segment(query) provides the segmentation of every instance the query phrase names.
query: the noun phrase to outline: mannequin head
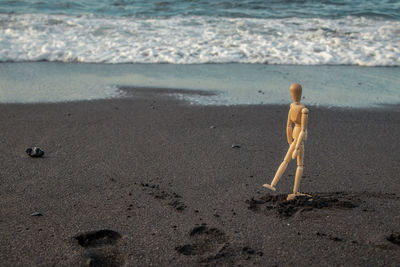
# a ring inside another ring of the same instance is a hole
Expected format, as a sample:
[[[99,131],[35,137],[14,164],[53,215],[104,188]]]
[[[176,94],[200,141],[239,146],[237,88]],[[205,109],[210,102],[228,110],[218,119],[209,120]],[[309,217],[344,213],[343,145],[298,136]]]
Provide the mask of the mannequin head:
[[[302,88],[300,84],[295,83],[290,86],[290,91],[292,98],[294,102],[300,102],[301,97],[302,93]]]

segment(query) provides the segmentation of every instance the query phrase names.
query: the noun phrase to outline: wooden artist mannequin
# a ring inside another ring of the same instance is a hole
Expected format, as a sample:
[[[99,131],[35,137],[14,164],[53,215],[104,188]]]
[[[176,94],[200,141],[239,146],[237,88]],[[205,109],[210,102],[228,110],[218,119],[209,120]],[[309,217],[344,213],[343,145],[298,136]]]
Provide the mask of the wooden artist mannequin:
[[[308,109],[302,104],[300,102],[302,92],[302,88],[300,84],[291,84],[290,91],[293,101],[293,102],[290,106],[287,123],[287,140],[290,146],[288,151],[283,161],[279,167],[271,184],[264,184],[263,186],[274,191],[276,190],[275,186],[287,168],[289,162],[297,157],[297,167],[293,191],[293,193],[288,195],[287,200],[293,199],[297,196],[302,196],[307,195],[298,192],[303,171],[304,153],[304,142],[307,138]],[[293,123],[296,125],[292,128]]]

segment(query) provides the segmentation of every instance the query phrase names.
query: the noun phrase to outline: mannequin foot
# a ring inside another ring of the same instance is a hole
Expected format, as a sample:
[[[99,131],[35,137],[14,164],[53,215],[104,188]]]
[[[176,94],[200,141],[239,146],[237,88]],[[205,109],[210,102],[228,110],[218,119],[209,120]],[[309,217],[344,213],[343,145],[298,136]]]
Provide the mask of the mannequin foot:
[[[263,187],[267,188],[273,191],[276,191],[276,188],[273,186],[269,184],[264,184]]]
[[[292,200],[299,196],[304,196],[312,198],[312,196],[308,194],[297,192],[298,193],[293,193],[288,195],[287,197],[287,201]]]

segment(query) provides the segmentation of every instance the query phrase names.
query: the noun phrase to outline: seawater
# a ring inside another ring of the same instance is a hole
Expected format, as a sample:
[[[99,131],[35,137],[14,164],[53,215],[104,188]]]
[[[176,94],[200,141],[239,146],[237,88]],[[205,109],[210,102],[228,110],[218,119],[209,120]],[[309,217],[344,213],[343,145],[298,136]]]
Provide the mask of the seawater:
[[[48,0],[0,0],[0,62],[43,61],[98,63],[163,63],[186,64],[219,63],[247,63],[270,64],[388,66],[400,66],[400,0],[374,0],[284,1],[225,1],[221,0],[205,1],[188,1],[184,0],[164,1],[95,0],[72,1]]]
[[[119,98],[125,96],[125,92],[119,88],[126,87],[163,88],[212,91],[215,95],[209,96],[202,96],[186,94],[174,95],[193,104],[212,105],[284,104],[290,103],[289,85],[293,82],[300,82],[304,89],[302,102],[308,105],[331,107],[371,107],[389,104],[400,104],[400,78],[398,68],[388,67],[326,66],[306,66],[247,64],[106,64],[97,64],[32,62],[30,63],[6,63],[0,64],[0,103],[17,103],[52,102],[106,98]]]
[[[337,106],[355,106],[399,103],[400,29],[400,0],[373,0],[271,1],[225,1],[221,0],[205,1],[170,0],[166,1],[98,0],[65,1],[55,0],[0,0],[0,102],[50,102],[95,99],[121,96],[119,85],[213,90],[219,92],[218,97],[189,99],[192,103],[211,104],[253,104],[288,103],[287,89],[293,81],[305,84],[306,104]]]

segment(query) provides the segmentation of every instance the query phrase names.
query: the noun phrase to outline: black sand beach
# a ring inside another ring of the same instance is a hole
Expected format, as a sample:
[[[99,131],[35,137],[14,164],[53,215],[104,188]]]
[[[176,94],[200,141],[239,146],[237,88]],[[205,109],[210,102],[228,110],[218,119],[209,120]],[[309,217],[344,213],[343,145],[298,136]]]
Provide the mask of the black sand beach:
[[[163,95],[161,91],[132,90],[134,98],[54,104],[0,104],[1,135],[0,174],[0,266],[221,266],[340,266],[398,266],[400,262],[400,143],[400,111],[397,106],[377,109],[332,109],[309,107],[309,138],[306,144],[304,177],[301,186],[302,191],[314,195],[314,202],[301,199],[287,204],[283,199],[292,189],[296,165],[293,161],[278,185],[278,192],[269,192],[261,185],[271,181],[287,149],[285,133],[288,106],[194,106]],[[25,149],[35,144],[45,151],[44,158],[29,158]]]

